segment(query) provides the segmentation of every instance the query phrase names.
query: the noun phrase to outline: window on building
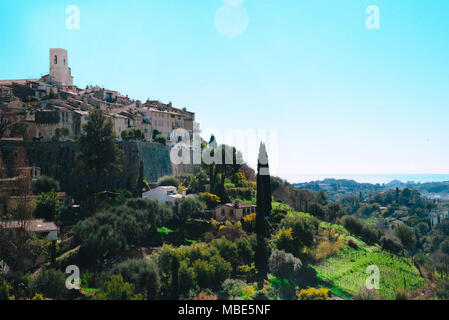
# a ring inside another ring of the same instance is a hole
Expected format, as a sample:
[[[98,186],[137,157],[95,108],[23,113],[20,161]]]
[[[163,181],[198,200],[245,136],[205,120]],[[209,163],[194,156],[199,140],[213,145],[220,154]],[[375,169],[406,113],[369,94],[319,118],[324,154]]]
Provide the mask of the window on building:
[[[221,215],[224,216],[225,216],[225,209],[222,209],[221,211]]]
[[[54,58],[54,64],[57,64],[57,55],[55,55]]]

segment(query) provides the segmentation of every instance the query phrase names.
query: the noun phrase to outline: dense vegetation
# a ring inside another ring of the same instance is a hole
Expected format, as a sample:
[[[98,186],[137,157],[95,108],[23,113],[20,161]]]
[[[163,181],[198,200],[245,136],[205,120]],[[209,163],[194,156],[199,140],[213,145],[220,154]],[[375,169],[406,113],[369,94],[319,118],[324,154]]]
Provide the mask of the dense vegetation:
[[[152,200],[135,198],[135,190],[113,190],[109,198],[96,193],[87,194],[78,214],[61,208],[57,196],[59,185],[53,178],[44,177],[27,187],[37,195],[36,204],[28,214],[48,221],[53,220],[62,227],[61,242],[56,249],[44,236],[40,238],[25,232],[18,242],[11,233],[0,230],[0,244],[7,263],[18,271],[0,279],[0,299],[98,299],[103,300],[126,299],[132,300],[151,299],[279,299],[304,300],[344,298],[349,299],[389,299],[448,298],[449,254],[449,220],[434,214],[446,205],[427,200],[415,189],[395,189],[384,192],[348,197],[333,202],[323,190],[297,189],[284,180],[264,174],[269,164],[260,160],[266,157],[263,145],[260,152],[257,174],[244,164],[238,163],[239,153],[236,149],[217,145],[214,138],[201,148],[212,157],[224,157],[227,149],[232,156],[233,163],[201,165],[195,173],[163,177],[156,183],[160,186],[173,186],[191,196],[165,204]],[[257,204],[257,212],[246,215],[239,221],[215,221],[215,207],[235,199]],[[96,161],[88,171],[88,155],[95,141],[86,134],[79,157],[83,162],[83,173],[92,172],[100,179],[111,170],[117,170],[116,161],[109,162],[107,171],[100,170]],[[65,267],[69,265],[78,265],[82,271],[79,291],[65,289]],[[44,268],[41,264],[34,274],[21,263],[33,255],[51,257],[52,249],[57,250],[57,258]],[[115,144],[110,135],[110,122],[94,114],[90,130],[99,130],[105,134],[107,144]],[[380,273],[379,290],[366,288],[367,266],[378,266]],[[27,211],[18,207],[16,216]],[[88,206],[91,199],[95,206]]]

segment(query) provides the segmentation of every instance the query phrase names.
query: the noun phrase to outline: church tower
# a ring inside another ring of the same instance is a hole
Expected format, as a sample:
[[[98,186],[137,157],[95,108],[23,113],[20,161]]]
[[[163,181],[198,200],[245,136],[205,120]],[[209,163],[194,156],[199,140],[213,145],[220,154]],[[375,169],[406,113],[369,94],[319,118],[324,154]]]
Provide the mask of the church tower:
[[[50,48],[50,75],[55,81],[63,86],[73,86],[73,78],[71,75],[71,70],[68,66],[68,54],[67,50],[58,48]]]

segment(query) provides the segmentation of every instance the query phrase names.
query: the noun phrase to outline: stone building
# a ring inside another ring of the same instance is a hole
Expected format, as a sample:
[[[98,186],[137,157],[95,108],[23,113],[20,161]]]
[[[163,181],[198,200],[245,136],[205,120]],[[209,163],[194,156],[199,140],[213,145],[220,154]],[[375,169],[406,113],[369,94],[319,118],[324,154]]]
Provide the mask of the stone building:
[[[215,219],[220,222],[225,221],[239,221],[245,216],[256,212],[256,205],[251,204],[235,200],[230,203],[225,204],[220,206],[216,208],[215,213]]]
[[[73,86],[73,78],[71,74],[71,70],[68,66],[68,54],[67,50],[59,48],[50,48],[50,73],[49,75],[54,81],[62,86]]]

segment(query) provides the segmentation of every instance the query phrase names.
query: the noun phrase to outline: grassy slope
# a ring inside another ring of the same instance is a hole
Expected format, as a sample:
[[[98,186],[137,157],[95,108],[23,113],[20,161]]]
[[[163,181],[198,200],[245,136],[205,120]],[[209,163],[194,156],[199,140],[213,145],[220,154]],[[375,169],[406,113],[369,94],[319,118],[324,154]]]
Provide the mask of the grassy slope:
[[[397,256],[381,250],[379,246],[369,246],[359,239],[349,236],[349,232],[342,226],[321,221],[320,225],[320,229],[333,229],[346,240],[353,239],[359,246],[358,250],[346,246],[339,251],[336,255],[329,257],[317,265],[310,265],[316,271],[319,279],[329,284],[329,288],[332,289],[332,293],[341,297],[348,299],[357,291],[361,288],[365,287],[365,283],[370,274],[365,273],[366,269],[369,265],[378,265],[380,272],[380,292],[386,299],[393,299],[396,288],[404,287],[404,277],[406,283],[407,289],[411,290],[419,288],[425,284],[425,279],[422,278],[410,259]],[[272,202],[273,209],[282,209],[288,211],[288,214],[298,214],[305,217],[310,217],[308,213],[294,212],[288,205],[276,202]]]
[[[348,247],[341,249],[337,255],[325,259],[322,263],[312,266],[317,272],[317,275],[320,279],[329,283],[334,294],[348,298],[360,288],[364,286],[369,274],[365,273],[366,269],[369,265],[378,265],[380,272],[380,292],[386,299],[394,299],[394,293],[397,288],[404,287],[404,279],[406,279],[407,290],[416,289],[424,285],[425,281],[419,274],[418,270],[414,267],[410,259],[396,256],[383,251],[376,247],[369,247],[363,244],[358,250]]]

